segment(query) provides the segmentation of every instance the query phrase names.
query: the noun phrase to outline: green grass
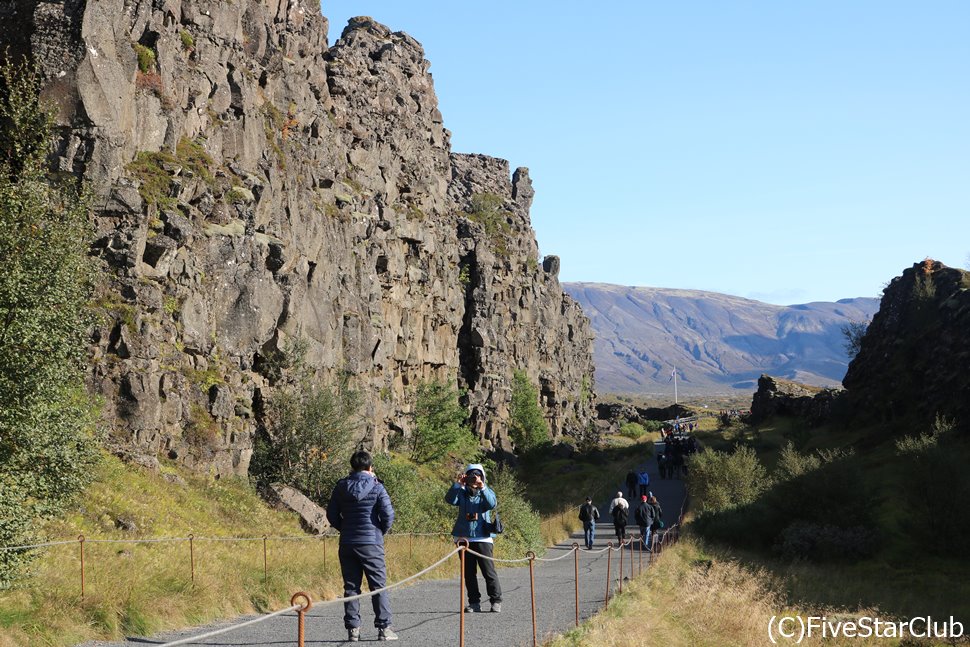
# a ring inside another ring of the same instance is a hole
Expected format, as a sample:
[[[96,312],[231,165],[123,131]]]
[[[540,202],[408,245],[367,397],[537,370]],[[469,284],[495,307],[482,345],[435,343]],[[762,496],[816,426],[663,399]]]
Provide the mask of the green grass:
[[[263,582],[262,542],[195,542],[196,578],[191,582],[188,543],[114,544],[85,544],[86,591],[83,601],[79,599],[80,549],[76,543],[44,549],[31,565],[28,575],[0,595],[0,646],[71,645],[88,640],[121,638],[126,633],[146,634],[286,606],[293,592],[306,589],[315,600],[332,599],[342,592],[335,540],[273,541],[274,536],[305,536],[295,515],[270,509],[246,482],[233,478],[215,481],[165,463],[160,474],[127,465],[113,457],[105,455],[77,510],[60,520],[45,524],[40,534],[51,539],[72,539],[83,533],[87,538],[128,539],[195,536],[199,537],[268,536],[268,580]],[[448,553],[453,546],[438,538],[408,538],[388,537],[388,565],[392,580],[414,572]],[[136,530],[127,533],[117,528],[115,521],[122,518],[135,524]],[[185,484],[168,481],[165,476],[178,476]],[[451,576],[451,570],[431,575]]]
[[[738,442],[753,447],[770,472],[775,469],[781,448],[790,441],[801,453],[850,448],[852,453],[842,459],[860,479],[860,486],[868,492],[867,505],[873,516],[869,522],[877,534],[878,544],[871,557],[850,562],[792,562],[781,559],[767,547],[758,549],[755,541],[732,541],[734,555],[745,563],[753,565],[784,581],[789,601],[808,606],[840,607],[873,606],[899,618],[928,613],[970,619],[970,564],[959,558],[931,554],[907,528],[909,513],[902,494],[909,486],[904,477],[912,459],[898,454],[895,445],[897,430],[880,425],[856,425],[847,430],[833,425],[811,428],[800,420],[777,417],[757,427],[732,428],[726,431],[702,431],[697,435],[706,447],[728,451]],[[963,452],[966,448],[956,443],[951,451]],[[845,500],[849,501],[856,492],[845,492]]]

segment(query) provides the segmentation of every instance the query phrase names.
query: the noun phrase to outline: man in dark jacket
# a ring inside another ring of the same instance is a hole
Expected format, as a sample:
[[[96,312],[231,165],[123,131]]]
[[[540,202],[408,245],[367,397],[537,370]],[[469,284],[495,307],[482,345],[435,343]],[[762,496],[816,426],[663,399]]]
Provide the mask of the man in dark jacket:
[[[579,518],[583,524],[586,548],[590,551],[593,547],[595,532],[595,522],[599,519],[600,515],[597,508],[593,505],[591,497],[587,497],[585,503],[580,507]]]
[[[373,591],[386,586],[386,575],[384,537],[393,524],[394,512],[388,493],[373,471],[371,455],[365,451],[357,451],[351,457],[352,474],[337,482],[329,502],[326,515],[330,525],[340,532],[339,557],[344,584],[344,598],[361,594],[362,577],[366,574],[369,590]],[[387,592],[383,592],[371,597],[379,641],[397,640],[397,636],[390,627],[392,616]],[[359,599],[345,602],[344,624],[348,631],[348,641],[359,642],[360,628]]]
[[[627,492],[627,499],[633,500],[637,493],[638,475],[636,472],[631,470],[627,475],[625,481]]]
[[[656,509],[648,501],[648,496],[645,494],[641,496],[641,502],[635,512],[635,519],[640,530],[641,540],[644,547],[649,551],[651,546],[650,537],[652,528],[656,518]]]

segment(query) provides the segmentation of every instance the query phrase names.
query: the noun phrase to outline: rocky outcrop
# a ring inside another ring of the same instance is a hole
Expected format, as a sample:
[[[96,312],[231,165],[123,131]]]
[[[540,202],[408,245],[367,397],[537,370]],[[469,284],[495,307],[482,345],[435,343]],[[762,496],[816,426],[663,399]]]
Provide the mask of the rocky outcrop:
[[[617,403],[597,403],[596,407],[597,419],[618,421],[623,420],[640,424],[650,421],[661,421],[674,420],[679,417],[687,417],[692,415],[692,411],[682,405],[676,404],[665,407],[641,407],[633,405]]]
[[[842,392],[842,390],[821,388],[797,383],[763,374],[758,381],[758,389],[752,399],[750,421],[755,424],[776,415],[792,416],[806,420],[811,424],[820,424],[829,419],[832,413],[833,404]]]
[[[95,194],[95,251],[104,264],[97,302],[105,317],[93,334],[91,386],[105,397],[103,411],[114,444],[138,454],[161,454],[216,475],[247,472],[254,436],[274,386],[273,364],[297,337],[306,343],[306,360],[324,383],[347,375],[366,400],[361,444],[378,448],[409,431],[408,417],[417,383],[430,380],[457,381],[465,390],[476,430],[489,450],[512,450],[506,431],[512,372],[521,369],[536,383],[554,436],[585,431],[592,413],[591,332],[579,306],[561,291],[556,257],[540,260],[528,213],[533,193],[526,168],[511,173],[507,162],[482,156],[452,154],[422,48],[414,39],[363,17],[352,19],[334,46],[327,46],[327,22],[315,4],[292,0],[90,0],[86,2],[17,0],[3,7],[3,43],[33,54],[44,76],[46,97],[56,103],[63,136],[55,158],[58,169],[85,177]]]
[[[265,497],[270,503],[281,509],[289,510],[299,515],[301,525],[305,530],[314,534],[325,534],[331,527],[326,517],[326,511],[296,489],[280,483],[273,483],[268,488]]]
[[[885,288],[880,307],[863,337],[858,355],[853,360],[843,381],[852,410],[868,418],[928,430],[937,415],[951,419],[965,431],[970,429],[970,371],[970,273],[929,259],[908,268]]]

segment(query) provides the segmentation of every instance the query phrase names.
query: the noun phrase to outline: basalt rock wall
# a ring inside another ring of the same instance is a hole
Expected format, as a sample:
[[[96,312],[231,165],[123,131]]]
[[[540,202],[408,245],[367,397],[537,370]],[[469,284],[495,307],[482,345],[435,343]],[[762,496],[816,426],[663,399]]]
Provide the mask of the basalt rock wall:
[[[953,421],[966,433],[970,428],[970,285],[970,273],[928,259],[905,270],[885,288],[879,309],[862,339],[858,355],[851,362],[843,382],[852,410],[870,419],[905,424],[919,432],[928,432],[937,416]]]
[[[42,73],[45,97],[55,103],[62,135],[54,162],[58,170],[83,177],[94,192],[94,252],[103,264],[96,304],[104,316],[92,335],[90,386],[104,396],[104,416],[113,446],[136,455],[165,455],[217,475],[247,472],[255,433],[273,389],[271,364],[298,338],[306,345],[306,361],[323,383],[347,376],[365,397],[362,445],[381,448],[395,435],[407,436],[415,386],[422,381],[441,380],[465,387],[474,427],[489,450],[513,451],[506,429],[513,371],[522,370],[533,380],[555,437],[587,429],[593,407],[591,334],[586,316],[558,285],[558,257],[540,258],[528,215],[533,193],[527,170],[487,156],[452,154],[422,48],[414,39],[365,17],[353,19],[332,47],[318,5],[291,0],[114,0],[62,1],[14,0],[0,9],[2,47],[32,56]]]

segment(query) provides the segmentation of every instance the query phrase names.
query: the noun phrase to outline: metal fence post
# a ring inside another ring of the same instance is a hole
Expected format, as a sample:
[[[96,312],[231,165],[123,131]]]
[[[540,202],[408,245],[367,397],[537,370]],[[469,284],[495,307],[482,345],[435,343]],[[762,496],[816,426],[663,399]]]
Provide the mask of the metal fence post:
[[[618,581],[619,581],[618,588],[618,592],[622,594],[623,588],[623,563],[624,549],[626,544],[625,540],[621,540],[619,547],[619,558]]]
[[[536,556],[533,551],[528,551],[527,556],[529,559],[530,585],[533,638],[533,647],[537,647],[538,643],[537,638],[536,603],[535,598],[535,588],[534,565]]]
[[[578,543],[574,542],[572,543],[574,558],[574,580],[575,602],[575,625],[579,627],[579,606],[578,583],[578,555],[579,547]]]
[[[465,622],[464,613],[464,578],[466,557],[466,553],[469,543],[467,540],[463,539],[458,542],[460,559],[459,564],[460,571],[459,574],[459,614],[460,618],[459,627],[459,647],[464,647],[464,626]]]
[[[194,534],[189,534],[190,554],[191,581],[194,586],[195,578],[194,555]]]
[[[296,592],[291,598],[291,605],[295,605],[300,598],[304,599],[306,604],[297,610],[298,622],[298,634],[297,643],[298,647],[305,647],[305,614],[312,606],[312,602],[308,594],[304,592]]]
[[[608,552],[607,550],[608,560],[607,570],[606,587],[605,600],[604,607],[608,607],[610,590],[611,566],[611,561],[613,549],[613,543],[611,540],[608,544]]]
[[[268,582],[267,554],[267,536],[264,534],[262,538],[263,545],[264,577],[264,583]]]
[[[631,535],[630,542],[630,547],[631,551],[630,560],[630,579],[632,580],[634,577],[634,553],[633,538]]]
[[[82,600],[84,599],[85,589],[85,575],[84,552],[84,545],[85,537],[81,533],[78,537],[80,554],[80,596]]]

